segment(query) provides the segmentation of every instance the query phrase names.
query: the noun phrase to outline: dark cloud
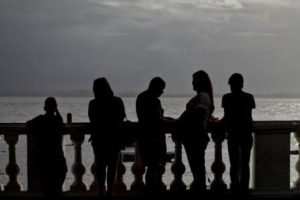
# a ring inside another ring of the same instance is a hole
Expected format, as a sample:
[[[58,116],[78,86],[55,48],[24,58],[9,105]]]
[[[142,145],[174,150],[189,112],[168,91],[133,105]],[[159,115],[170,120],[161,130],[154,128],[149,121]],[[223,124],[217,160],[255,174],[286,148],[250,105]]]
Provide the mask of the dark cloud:
[[[217,0],[213,1],[195,0],[184,1],[180,0],[169,0],[161,1],[147,0],[143,1],[131,0],[53,0],[49,1],[31,0],[1,0],[0,5],[0,90],[26,91],[35,90],[65,90],[90,89],[93,79],[100,76],[107,76],[116,91],[140,91],[148,85],[148,81],[154,76],[162,76],[168,82],[167,93],[191,93],[191,74],[198,69],[205,69],[210,73],[215,85],[216,93],[222,93],[228,90],[227,79],[232,72],[239,72],[244,74],[247,81],[246,87],[253,92],[261,93],[278,92],[299,92],[300,79],[296,76],[300,73],[298,65],[300,58],[297,53],[300,51],[299,38],[300,29],[297,25],[300,17],[299,10],[300,4],[293,1],[268,0],[268,2],[261,0],[248,1],[244,0]],[[284,80],[277,83],[273,80]]]

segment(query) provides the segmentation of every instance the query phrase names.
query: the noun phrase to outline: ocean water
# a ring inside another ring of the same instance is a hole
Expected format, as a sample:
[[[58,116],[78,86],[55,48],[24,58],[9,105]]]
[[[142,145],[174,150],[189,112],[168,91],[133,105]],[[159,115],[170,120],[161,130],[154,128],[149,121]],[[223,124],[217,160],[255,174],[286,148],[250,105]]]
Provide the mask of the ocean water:
[[[40,114],[44,113],[43,108],[44,98],[38,97],[0,97],[0,123],[10,123],[19,122],[23,123],[32,118]],[[258,98],[256,101],[256,108],[253,112],[253,116],[254,120],[300,120],[300,99],[262,99]],[[89,102],[91,98],[87,97],[57,97],[58,107],[65,122],[67,113],[72,113],[73,118],[73,122],[88,122],[87,111]],[[176,118],[182,113],[189,98],[174,98],[162,97],[161,100],[165,112],[165,116]],[[26,140],[25,136],[21,136],[16,147],[17,151],[17,161],[21,169],[18,179],[22,186],[23,191],[27,189],[26,165]],[[91,147],[87,137],[82,147],[83,157],[83,162],[86,168],[86,172],[83,179],[87,186],[92,182],[93,178],[90,172],[90,168],[93,161],[93,155]],[[64,137],[64,149],[69,171],[63,188],[67,191],[74,180],[70,170],[74,160],[74,153],[72,144],[68,136]],[[8,160],[8,147],[0,133],[0,184],[5,185],[8,180],[5,170]],[[210,142],[206,151],[206,156],[207,184],[213,179],[213,175],[211,171],[210,167],[214,159],[214,152],[213,143]],[[137,120],[135,109],[135,98],[123,98],[128,119],[135,121]],[[226,142],[223,143],[223,159],[226,166],[226,170],[224,174],[224,179],[227,184],[230,184],[229,175],[229,165]],[[192,178],[191,174],[184,151],[183,153],[183,160],[186,167],[186,171],[183,177],[184,182],[188,185],[192,182]],[[124,180],[128,187],[133,181],[133,176],[131,173],[131,163],[125,162],[126,170]],[[295,166],[298,156],[291,155],[291,184],[297,178],[297,174],[295,170]],[[224,115],[221,106],[221,99],[215,98],[215,108],[214,116],[220,118]],[[170,169],[171,162],[166,165],[166,171],[163,177],[164,181],[168,186],[173,179]],[[174,151],[174,145],[169,135],[166,136],[168,147],[168,151]],[[291,138],[291,150],[297,149],[297,144],[293,136]]]

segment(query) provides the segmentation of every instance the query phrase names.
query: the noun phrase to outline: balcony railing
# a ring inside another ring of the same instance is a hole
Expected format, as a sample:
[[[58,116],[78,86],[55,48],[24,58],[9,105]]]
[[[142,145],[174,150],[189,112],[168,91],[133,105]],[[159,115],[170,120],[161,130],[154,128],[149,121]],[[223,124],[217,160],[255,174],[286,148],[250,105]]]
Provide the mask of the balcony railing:
[[[290,139],[292,132],[299,143],[300,141],[300,121],[256,121],[254,127],[254,138],[253,165],[253,190],[264,189],[289,190],[300,188],[300,160],[299,156],[295,167],[297,172],[298,177],[292,188],[290,185]],[[35,192],[38,184],[35,178],[35,171],[32,167],[32,163],[31,140],[27,135],[24,123],[0,123],[0,135],[8,145],[8,160],[1,160],[2,163],[7,162],[5,171],[8,178],[7,183],[0,183],[0,193],[20,192],[22,187],[19,181],[20,168],[24,167],[19,165],[16,153],[16,146],[18,142],[18,137],[24,135],[27,139],[27,190],[21,192]],[[72,193],[97,194],[97,183],[94,179],[90,185],[86,185],[82,179],[88,169],[84,164],[82,160],[82,147],[85,137],[89,136],[88,127],[88,123],[72,123],[66,123],[65,137],[70,137],[73,144],[74,152],[74,160],[71,169],[74,179],[72,185],[64,192]],[[123,162],[121,153],[118,161],[117,176],[113,194],[139,194],[143,193],[144,184],[143,177],[145,169],[141,162],[139,154],[139,149],[135,145],[135,154],[133,163],[131,169],[126,169]],[[223,138],[212,137],[215,146],[214,159],[211,168],[214,176],[212,181],[209,186],[210,190],[216,190],[220,191],[224,190],[228,187],[222,178],[226,168],[222,158],[223,152],[228,150],[222,148]],[[183,180],[186,167],[182,159],[182,145],[174,140],[175,154],[174,160],[171,165],[172,181],[168,186],[168,191],[173,192],[186,191],[188,188]],[[126,187],[123,179],[124,173],[130,171],[133,180],[129,187]],[[93,164],[90,169],[93,176],[95,175],[95,168]],[[162,179],[161,184],[165,184]],[[5,169],[0,169],[1,172]]]

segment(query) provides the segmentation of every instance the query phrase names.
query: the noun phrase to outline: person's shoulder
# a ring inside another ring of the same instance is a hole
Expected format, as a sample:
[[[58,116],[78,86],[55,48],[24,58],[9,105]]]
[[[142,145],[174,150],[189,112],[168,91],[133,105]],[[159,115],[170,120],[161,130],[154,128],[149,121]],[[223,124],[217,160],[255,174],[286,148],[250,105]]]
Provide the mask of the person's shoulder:
[[[117,103],[123,103],[123,102],[122,98],[117,96],[113,96],[113,100]]]
[[[63,118],[61,116],[55,115],[55,120],[60,123],[63,123]]]
[[[228,104],[230,104],[228,103],[232,101],[232,93],[227,93],[223,95],[222,98],[222,107],[227,107]]]
[[[204,92],[199,92],[199,94],[195,97],[199,96],[198,97],[202,98],[202,97],[206,98],[210,98],[209,97],[208,93]]]
[[[209,93],[204,92],[200,92],[197,96],[196,94],[196,98],[199,98],[195,101],[199,101],[203,103],[204,102],[209,102],[207,103],[211,102],[210,99],[209,95],[207,94]]]
[[[44,115],[40,115],[36,117],[35,117],[32,119],[27,121],[26,123],[26,127],[28,128],[32,128],[38,126],[43,123],[44,119],[45,121],[45,117]]]
[[[137,95],[137,101],[143,100],[144,99],[148,99],[148,95],[149,96],[147,91],[144,91],[140,93]]]
[[[89,102],[89,104],[94,104],[96,101],[96,99],[91,99]]]
[[[248,98],[254,98],[254,95],[250,93],[246,92],[243,92],[243,95]]]
[[[97,106],[96,105],[96,99],[92,99],[91,101],[90,99],[88,106],[88,110],[89,114],[92,112],[94,112],[93,109],[94,111]]]
[[[148,96],[148,91],[146,90],[144,91],[143,91],[140,93],[139,93],[137,97],[141,97]]]
[[[32,119],[26,122],[29,123],[37,123],[43,120],[44,120],[45,116],[43,115],[37,115],[39,116],[35,117]]]
[[[232,93],[227,93],[223,95],[222,98],[222,99],[226,99],[231,97],[232,95]]]

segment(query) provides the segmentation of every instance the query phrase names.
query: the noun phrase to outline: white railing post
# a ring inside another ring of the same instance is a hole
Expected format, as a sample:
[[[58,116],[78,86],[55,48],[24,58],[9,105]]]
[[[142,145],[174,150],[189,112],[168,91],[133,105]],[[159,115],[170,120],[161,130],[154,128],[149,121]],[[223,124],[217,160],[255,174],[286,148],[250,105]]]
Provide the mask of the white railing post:
[[[19,183],[18,182],[17,177],[20,172],[20,169],[17,163],[16,158],[16,149],[15,147],[18,141],[18,135],[16,134],[8,134],[10,135],[5,135],[4,138],[7,143],[9,147],[9,162],[6,168],[6,173],[8,174],[9,178],[9,179],[8,183],[4,186],[5,191],[13,192],[22,190],[21,189],[21,187]]]
[[[74,146],[74,150],[75,154],[74,163],[72,166],[72,173],[74,176],[74,181],[70,187],[70,191],[77,192],[86,192],[87,190],[86,186],[83,181],[82,179],[85,172],[85,168],[83,164],[82,163],[82,149],[81,147],[84,141],[85,136],[83,133],[73,132],[75,133],[70,133],[71,141],[73,142]],[[68,123],[71,124],[72,120],[71,114],[68,114],[67,120],[68,118]]]
[[[138,143],[135,143],[135,151],[134,162],[131,169],[135,177],[134,181],[131,186],[131,191],[136,193],[140,193],[144,192],[144,189],[145,185],[143,181],[143,175],[145,172],[145,167],[141,160],[139,147]]]
[[[183,182],[182,177],[185,171],[185,166],[182,161],[182,144],[172,137],[172,138],[175,143],[175,159],[171,167],[171,170],[174,176],[174,180],[172,182],[170,186],[170,190],[177,193],[177,192],[180,193],[186,191],[186,184]]]
[[[122,160],[123,155],[121,151],[120,152],[118,158],[116,172],[116,180],[114,186],[114,193],[116,193],[118,194],[126,192],[127,189],[125,184],[123,180],[123,177],[126,171],[126,168]]]
[[[90,169],[94,179],[93,180],[93,181],[90,186],[90,191],[94,193],[98,193],[99,191],[99,186],[96,175],[96,165],[95,158],[93,163],[94,164],[92,164]]]
[[[227,189],[227,185],[225,183],[223,179],[223,173],[225,172],[226,168],[222,158],[222,144],[225,139],[225,133],[221,131],[224,131],[222,130],[216,130],[211,133],[211,137],[213,141],[215,144],[215,159],[211,167],[211,169],[214,174],[214,179],[211,184],[211,189],[221,191]]]
[[[0,182],[0,192],[2,192],[2,188],[3,186]],[[1,137],[0,135],[0,139],[1,141]],[[1,173],[1,168],[0,171]]]
[[[298,159],[295,167],[298,174],[298,178],[297,179],[294,183],[294,188],[296,189],[300,189],[300,152],[299,154],[300,150],[300,128],[298,128],[294,133],[294,135],[298,143]]]

